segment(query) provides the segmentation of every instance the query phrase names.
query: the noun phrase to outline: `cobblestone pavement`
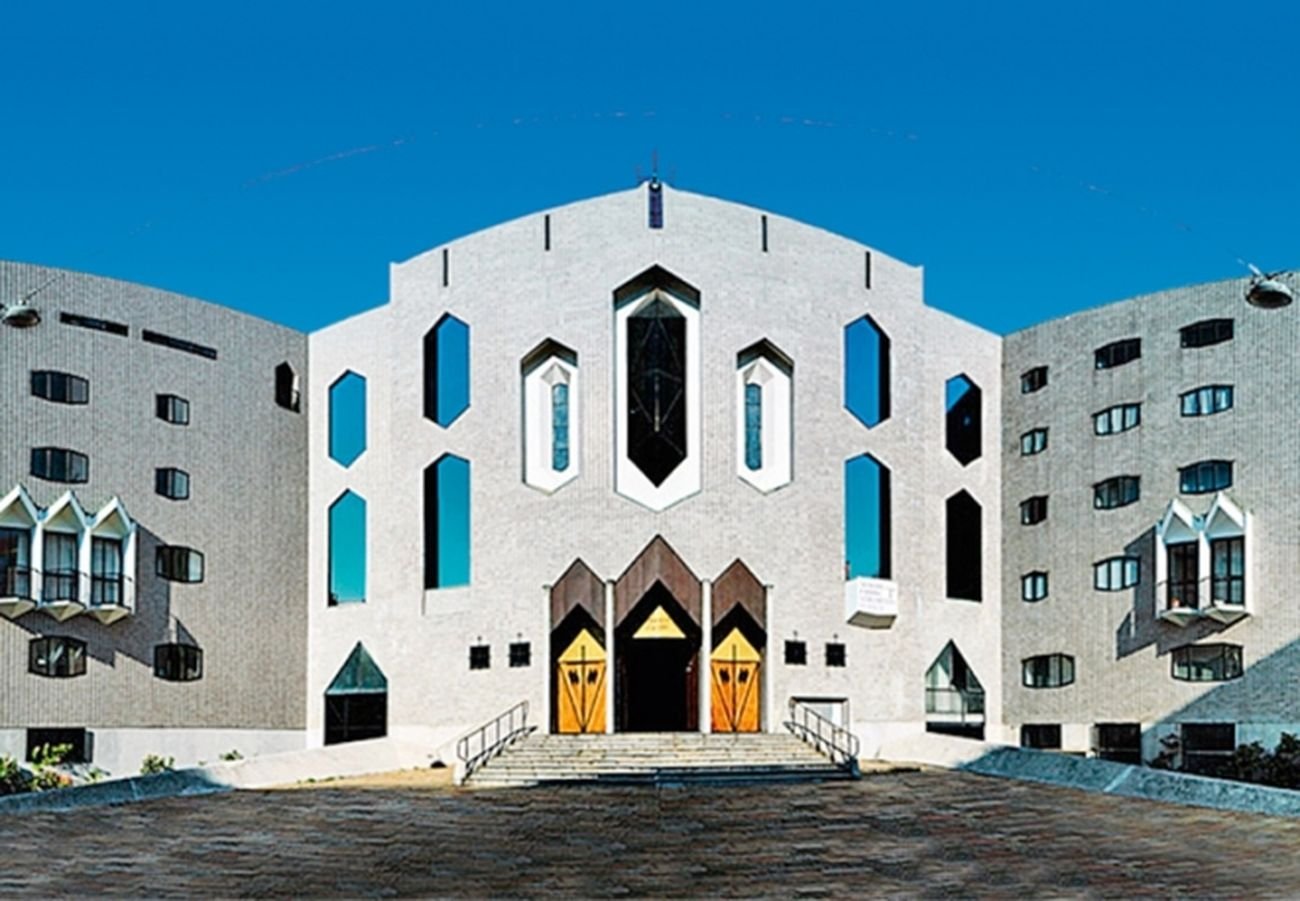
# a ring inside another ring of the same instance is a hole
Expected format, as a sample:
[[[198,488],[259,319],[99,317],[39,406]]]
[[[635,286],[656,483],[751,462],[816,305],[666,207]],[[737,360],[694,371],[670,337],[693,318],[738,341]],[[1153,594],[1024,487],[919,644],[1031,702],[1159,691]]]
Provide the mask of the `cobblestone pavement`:
[[[957,773],[921,772],[869,777],[857,783],[729,788],[577,788],[496,790],[319,788],[311,791],[243,792],[64,813],[10,815],[0,822],[0,891],[58,895],[114,893],[147,896],[178,894],[334,896],[419,895],[709,896],[878,895],[983,897],[1300,896],[1300,821],[1153,803]]]

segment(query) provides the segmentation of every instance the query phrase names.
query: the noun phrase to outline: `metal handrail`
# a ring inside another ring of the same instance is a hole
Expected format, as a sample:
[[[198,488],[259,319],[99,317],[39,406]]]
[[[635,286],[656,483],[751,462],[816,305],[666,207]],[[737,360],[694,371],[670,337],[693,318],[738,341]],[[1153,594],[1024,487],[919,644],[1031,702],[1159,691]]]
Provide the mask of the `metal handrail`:
[[[464,779],[474,772],[520,737],[533,731],[527,724],[528,704],[526,700],[518,703],[477,729],[457,741],[457,755],[464,764]]]
[[[926,687],[926,713],[961,716],[961,722],[966,723],[967,717],[978,717],[982,722],[985,712],[985,692],[981,689],[963,689],[952,687]]]
[[[833,763],[856,774],[858,770],[859,740],[851,731],[830,721],[798,698],[790,698],[788,704],[789,717],[785,724],[789,731],[831,759]]]
[[[1224,576],[1204,576],[1197,579],[1165,580],[1157,583],[1157,597],[1163,599],[1165,611],[1181,611],[1194,612],[1213,607],[1245,608],[1245,576],[1228,575]]]

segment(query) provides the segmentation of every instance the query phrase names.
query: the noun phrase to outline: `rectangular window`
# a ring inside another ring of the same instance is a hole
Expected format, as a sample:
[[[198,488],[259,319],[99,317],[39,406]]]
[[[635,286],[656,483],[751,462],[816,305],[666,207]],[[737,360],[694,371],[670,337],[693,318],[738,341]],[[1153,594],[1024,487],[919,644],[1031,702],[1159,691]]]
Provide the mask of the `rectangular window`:
[[[1140,424],[1140,404],[1133,403],[1113,406],[1093,415],[1094,433],[1099,436],[1114,434],[1126,431],[1136,427]]]
[[[154,649],[154,672],[156,678],[166,681],[181,682],[196,681],[202,677],[203,665],[203,651],[194,645],[175,643],[157,645]]]
[[[1048,366],[1038,366],[1030,369],[1021,374],[1020,381],[1022,395],[1042,390],[1048,383]]]
[[[472,670],[490,669],[490,645],[472,645],[469,651],[469,668]]]
[[[1035,571],[1021,576],[1022,588],[1022,600],[1029,602],[1043,600],[1048,594],[1048,573],[1039,571]]]
[[[1180,726],[1183,764],[1183,771],[1207,775],[1217,775],[1231,758],[1236,748],[1235,723],[1185,723]]]
[[[1059,750],[1062,745],[1060,724],[1023,724],[1020,731],[1020,747],[1025,748],[1045,750]]]
[[[1194,610],[1199,608],[1198,587],[1199,574],[1198,569],[1198,548],[1195,541],[1167,545],[1167,569],[1168,577],[1166,593],[1167,610],[1183,609]]]
[[[1180,329],[1180,347],[1185,348],[1196,348],[1210,346],[1232,340],[1234,329],[1234,319],[1209,319],[1186,326]]]
[[[43,541],[43,571],[42,586],[44,603],[79,601],[78,538],[73,534],[45,531]]]
[[[1211,561],[1211,599],[1213,604],[1220,605],[1241,606],[1245,604],[1244,537],[1223,538],[1210,541]]]
[[[1033,496],[1020,503],[1020,521],[1022,525],[1032,525],[1042,522],[1047,518],[1048,510],[1048,496]]]
[[[157,394],[156,399],[156,417],[171,424],[186,425],[190,424],[190,404],[187,400],[178,396],[167,394]]]
[[[1137,585],[1139,580],[1139,559],[1135,557],[1118,556],[1094,563],[1094,588],[1103,591],[1117,591],[1126,589]]]
[[[30,563],[31,530],[27,528],[0,527],[0,597],[28,599],[33,599]]]
[[[559,473],[568,470],[570,460],[569,423],[569,383],[556,383],[551,387],[552,403],[552,469]]]
[[[1037,428],[1022,434],[1020,441],[1020,451],[1023,456],[1035,455],[1045,450],[1048,442],[1048,428]]]
[[[1179,469],[1179,489],[1181,493],[1200,494],[1223,490],[1232,485],[1232,461],[1218,460],[1199,461]]]
[[[1137,765],[1142,764],[1141,743],[1141,727],[1139,723],[1098,723],[1094,728],[1093,748],[1095,756],[1102,759]]]
[[[180,546],[164,546],[157,547],[156,556],[156,573],[159,577],[172,581],[187,583],[195,583],[202,582],[204,578],[204,559],[203,554],[191,548]]]
[[[38,675],[55,678],[69,678],[84,675],[86,671],[86,643],[76,639],[64,637],[46,637],[32,640],[29,644],[29,672]]]
[[[89,382],[84,378],[64,372],[46,370],[31,371],[31,395],[54,402],[77,405],[87,404],[89,399]]]
[[[827,667],[844,667],[846,664],[846,647],[844,643],[831,642],[826,644],[825,649],[825,663]]]
[[[806,642],[801,641],[787,640],[784,645],[784,662],[788,665],[806,665],[807,651]]]
[[[1022,661],[1022,681],[1024,686],[1030,688],[1051,688],[1067,686],[1073,683],[1075,674],[1074,657],[1058,653],[1031,657]]]
[[[190,475],[184,471],[173,468],[157,468],[155,472],[155,492],[164,497],[175,500],[184,500],[190,498]]]
[[[762,469],[762,386],[754,383],[744,385],[745,409],[745,466],[752,471]]]
[[[85,483],[88,479],[88,456],[69,449],[46,447],[31,449],[30,470],[33,476],[51,481],[70,483]]]
[[[1171,664],[1172,676],[1175,680],[1198,682],[1219,682],[1239,678],[1243,673],[1242,646],[1230,644],[1207,644],[1203,645],[1192,645],[1176,648],[1171,653]]]
[[[1094,494],[1094,509],[1112,509],[1122,507],[1136,502],[1140,496],[1140,476],[1119,476],[1097,483],[1093,486]]]
[[[123,546],[120,540],[114,538],[92,537],[91,586],[91,606],[119,606],[125,603],[123,588]]]
[[[64,763],[92,763],[92,735],[84,728],[32,728],[27,730],[26,741],[26,761],[33,762],[38,749],[47,746],[70,745],[71,749],[63,758]]]
[[[1095,368],[1099,370],[1119,367],[1139,358],[1141,354],[1141,338],[1132,338],[1114,342],[1097,349],[1094,353]]]
[[[1231,409],[1234,405],[1234,389],[1232,385],[1208,385],[1193,389],[1180,395],[1180,413],[1184,417],[1208,416]]]
[[[98,318],[69,313],[60,313],[59,319],[62,323],[78,327],[104,332],[126,337],[129,333],[128,325]]]
[[[141,336],[144,341],[213,360],[217,359],[218,353],[215,348],[148,330],[143,330]]]
[[[510,668],[527,667],[531,665],[531,647],[529,642],[515,642],[509,644],[509,664]]]

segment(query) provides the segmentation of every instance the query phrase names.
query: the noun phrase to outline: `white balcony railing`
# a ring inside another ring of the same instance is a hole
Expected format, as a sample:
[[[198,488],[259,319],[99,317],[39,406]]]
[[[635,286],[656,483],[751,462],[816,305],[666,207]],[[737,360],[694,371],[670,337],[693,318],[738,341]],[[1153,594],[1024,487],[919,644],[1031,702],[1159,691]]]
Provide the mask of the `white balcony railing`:
[[[898,615],[898,584],[892,580],[863,577],[857,577],[845,581],[845,617],[848,624],[868,628],[888,628]]]

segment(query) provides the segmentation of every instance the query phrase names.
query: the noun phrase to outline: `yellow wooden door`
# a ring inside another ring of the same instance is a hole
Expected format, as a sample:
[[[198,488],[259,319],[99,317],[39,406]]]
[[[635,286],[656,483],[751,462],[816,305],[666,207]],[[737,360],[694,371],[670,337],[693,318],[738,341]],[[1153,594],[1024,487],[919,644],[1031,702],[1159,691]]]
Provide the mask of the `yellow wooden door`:
[[[760,723],[760,693],[759,686],[761,655],[738,629],[733,629],[711,654],[711,722],[713,732],[758,732]]]
[[[568,648],[560,655],[557,666],[558,731],[562,733],[601,733],[605,732],[606,659],[605,648],[584,628],[575,638]]]

